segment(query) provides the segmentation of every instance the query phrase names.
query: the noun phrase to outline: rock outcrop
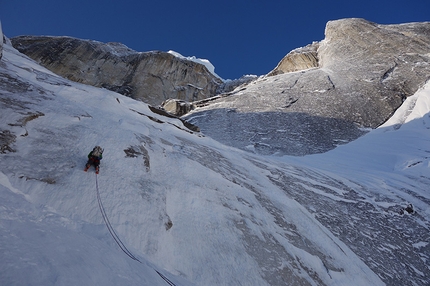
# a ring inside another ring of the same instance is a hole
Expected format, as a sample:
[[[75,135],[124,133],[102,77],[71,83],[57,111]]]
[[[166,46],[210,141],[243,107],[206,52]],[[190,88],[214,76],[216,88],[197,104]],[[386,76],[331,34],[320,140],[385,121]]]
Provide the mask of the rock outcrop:
[[[204,65],[178,57],[166,52],[155,51],[151,52],[137,52],[119,43],[104,43],[67,37],[53,37],[20,36],[11,39],[13,46],[18,50],[57,74],[74,81],[98,87],[109,89],[156,106],[170,98],[174,98],[191,101],[207,98],[215,95],[218,87],[222,84],[221,80],[208,71]]]
[[[341,144],[355,139],[364,133],[363,128],[376,128],[387,120],[402,103],[405,98],[415,93],[430,77],[430,22],[401,24],[397,25],[380,25],[361,19],[343,19],[327,23],[324,40],[289,53],[270,74],[237,89],[227,97],[221,97],[193,111],[185,117],[201,128],[202,132],[226,144],[264,154],[279,154],[302,155],[327,151]]]
[[[181,100],[175,99],[169,99],[167,100],[162,102],[161,107],[166,111],[172,114],[177,116],[181,116],[186,114],[190,112],[194,107],[192,103]]]
[[[296,49],[290,52],[281,60],[276,68],[267,75],[270,76],[286,73],[304,70],[312,68],[318,68],[318,57],[317,50],[319,46],[319,42],[315,42],[305,47]]]

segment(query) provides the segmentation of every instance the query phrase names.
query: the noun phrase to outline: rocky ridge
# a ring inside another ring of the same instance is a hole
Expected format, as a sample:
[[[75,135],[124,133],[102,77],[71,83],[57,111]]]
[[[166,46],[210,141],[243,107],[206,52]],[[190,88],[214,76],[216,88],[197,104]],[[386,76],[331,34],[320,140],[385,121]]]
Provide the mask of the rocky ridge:
[[[203,99],[215,95],[218,87],[222,84],[222,80],[210,73],[204,65],[178,57],[169,53],[160,51],[142,52],[137,52],[119,43],[105,43],[68,37],[28,36],[21,36],[10,39],[14,47],[48,69],[70,80],[98,87],[102,87],[145,102],[154,105],[158,105],[163,101],[170,98],[175,98],[190,101]]]

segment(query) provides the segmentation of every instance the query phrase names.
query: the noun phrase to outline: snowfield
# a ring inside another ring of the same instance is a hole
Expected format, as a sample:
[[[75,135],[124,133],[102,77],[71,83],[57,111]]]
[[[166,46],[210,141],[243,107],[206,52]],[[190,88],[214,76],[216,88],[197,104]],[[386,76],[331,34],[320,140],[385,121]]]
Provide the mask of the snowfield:
[[[260,156],[223,145],[200,133],[187,129],[180,120],[156,114],[145,104],[110,91],[70,82],[48,71],[18,52],[9,45],[5,45],[0,65],[0,280],[3,285],[428,285],[430,281],[430,171],[430,83],[407,100],[390,121],[355,141],[323,154],[295,157]],[[93,170],[83,171],[87,155],[96,144],[105,148],[99,176]],[[107,223],[103,219],[101,210],[106,211]],[[414,212],[405,211],[410,204]],[[108,226],[112,227],[114,234],[109,233]]]

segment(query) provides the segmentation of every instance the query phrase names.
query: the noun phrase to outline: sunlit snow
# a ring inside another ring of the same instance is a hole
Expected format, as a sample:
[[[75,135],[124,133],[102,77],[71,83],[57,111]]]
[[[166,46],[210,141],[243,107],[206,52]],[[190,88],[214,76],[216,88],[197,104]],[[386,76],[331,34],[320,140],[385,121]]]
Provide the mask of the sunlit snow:
[[[70,82],[47,71],[6,44],[0,67],[1,83],[11,88],[0,90],[0,130],[10,130],[17,136],[0,158],[0,280],[2,285],[169,285],[164,276],[175,285],[379,285],[397,283],[404,286],[406,277],[416,285],[429,283],[429,195],[430,83],[410,98],[388,123],[355,141],[323,154],[301,157],[280,157],[260,156],[223,145],[201,134],[190,131],[178,120],[153,113],[147,105],[110,91]],[[98,177],[93,170],[83,171],[87,154],[96,145],[101,145],[105,150]],[[97,188],[110,223],[121,241],[139,261],[133,260],[120,249],[106,227],[97,200]],[[414,214],[399,214],[409,204],[414,206]]]

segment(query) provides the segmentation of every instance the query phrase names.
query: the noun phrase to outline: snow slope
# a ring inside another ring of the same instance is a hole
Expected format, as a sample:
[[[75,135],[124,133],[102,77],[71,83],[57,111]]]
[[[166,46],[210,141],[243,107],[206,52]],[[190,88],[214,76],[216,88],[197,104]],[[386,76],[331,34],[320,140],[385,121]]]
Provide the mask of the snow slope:
[[[73,83],[50,73],[6,44],[0,67],[1,101],[0,130],[9,143],[0,160],[0,279],[6,285],[169,285],[156,271],[160,272],[176,285],[381,285],[385,284],[426,285],[429,281],[429,246],[428,141],[428,86],[408,105],[412,112],[398,117],[416,119],[403,121],[401,128],[395,125],[371,132],[359,140],[328,153],[301,158],[287,157],[281,158],[257,156],[221,144],[201,134],[190,131],[177,119],[164,117],[155,113],[145,104],[106,90]],[[83,172],[86,156],[95,144],[105,148],[100,175],[96,176],[93,169]],[[98,206],[97,189],[110,223],[121,241],[139,261],[133,260],[122,251],[108,231]],[[407,203],[413,203],[416,213],[401,215],[397,212]]]
[[[345,177],[361,182],[365,182],[378,189],[379,195],[394,196],[414,205],[419,208],[426,221],[430,220],[430,210],[428,206],[430,179],[429,173],[430,161],[430,148],[429,144],[430,126],[430,82],[429,82],[415,94],[407,99],[390,120],[365,136],[344,146],[340,146],[334,150],[325,154],[305,157],[302,161],[305,165],[309,164],[333,171]],[[394,189],[403,184],[402,188],[409,188],[408,192],[395,192]]]

